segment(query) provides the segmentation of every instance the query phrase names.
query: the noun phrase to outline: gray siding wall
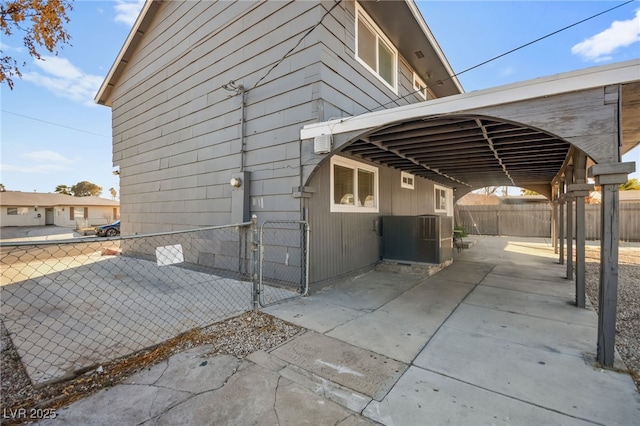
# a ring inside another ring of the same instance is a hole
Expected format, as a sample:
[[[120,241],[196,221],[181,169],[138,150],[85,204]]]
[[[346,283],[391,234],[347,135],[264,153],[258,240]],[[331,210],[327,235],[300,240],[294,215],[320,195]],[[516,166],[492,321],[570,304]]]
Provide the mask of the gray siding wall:
[[[412,72],[401,57],[398,62],[399,93],[395,94],[355,59],[355,2],[345,0],[277,67],[269,71],[335,3],[328,1],[265,2],[164,2],[161,6],[113,92],[113,162],[120,167],[122,233],[145,233],[231,223],[231,190],[228,179],[241,168],[240,111],[241,99],[220,87],[232,80],[250,89],[246,95],[245,122],[245,170],[251,173],[251,212],[258,215],[261,223],[269,219],[299,219],[304,217],[303,207],[312,226],[312,281],[319,281],[374,263],[379,257],[379,238],[376,234],[377,217],[387,214],[425,214],[433,211],[433,183],[418,178],[415,191],[400,189],[400,171],[380,167],[380,215],[329,213],[329,161],[322,165],[309,183],[301,182],[301,145],[299,131],[303,125],[339,116],[359,114],[374,109],[422,101],[421,97],[412,94]],[[308,183],[317,191],[311,199],[292,198],[292,188]]]
[[[346,157],[360,162],[378,167],[379,177],[379,213],[330,213],[330,161],[324,161],[308,183],[316,191],[306,202],[309,223],[311,227],[310,256],[310,281],[313,283],[326,280],[362,268],[370,267],[379,260],[381,251],[380,217],[392,215],[412,215],[434,214],[434,182],[416,177],[414,190],[401,188],[401,172],[392,168],[384,167],[352,157]]]

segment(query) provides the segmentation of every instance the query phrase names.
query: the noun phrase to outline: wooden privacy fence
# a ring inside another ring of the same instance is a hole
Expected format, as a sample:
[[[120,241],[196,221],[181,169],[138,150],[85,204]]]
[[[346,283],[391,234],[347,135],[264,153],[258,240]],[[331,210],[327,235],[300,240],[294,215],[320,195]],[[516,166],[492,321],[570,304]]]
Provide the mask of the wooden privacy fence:
[[[551,219],[552,213],[551,204],[541,204],[485,205],[455,205],[455,220],[456,226],[462,226],[468,234],[481,235],[497,235],[527,237],[551,237]],[[620,241],[640,241],[640,203],[620,203]],[[600,240],[600,205],[589,204],[585,206],[585,225],[586,240]]]

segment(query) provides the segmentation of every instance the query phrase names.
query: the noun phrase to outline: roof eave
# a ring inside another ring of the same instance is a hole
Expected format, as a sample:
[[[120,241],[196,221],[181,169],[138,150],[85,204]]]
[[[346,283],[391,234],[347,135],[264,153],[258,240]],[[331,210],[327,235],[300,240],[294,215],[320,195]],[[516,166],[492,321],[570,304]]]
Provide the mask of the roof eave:
[[[137,46],[140,40],[148,27],[148,24],[155,14],[159,7],[162,0],[146,0],[144,5],[117,57],[111,67],[107,75],[94,99],[97,104],[111,107],[111,94],[112,90],[127,64],[132,52]]]
[[[431,44],[434,50],[441,62],[442,66],[446,69],[451,81],[460,93],[464,93],[465,92],[461,84],[457,78],[449,62],[434,36],[425,21],[414,0],[405,0],[405,1],[414,17],[416,21]]]

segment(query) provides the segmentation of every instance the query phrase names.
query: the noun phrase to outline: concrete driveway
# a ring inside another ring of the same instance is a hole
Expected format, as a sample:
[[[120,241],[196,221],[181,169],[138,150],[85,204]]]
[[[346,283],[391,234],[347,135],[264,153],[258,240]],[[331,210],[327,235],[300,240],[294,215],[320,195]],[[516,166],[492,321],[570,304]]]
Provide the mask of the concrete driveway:
[[[82,234],[79,233],[70,228],[55,226],[16,227],[12,226],[10,227],[0,227],[0,241],[8,243],[30,241],[55,240],[63,240],[82,237]]]
[[[206,350],[194,349],[131,378],[125,383],[103,391],[58,412],[58,418],[45,424],[111,424],[115,413],[120,424],[383,424],[388,425],[497,424],[632,425],[640,420],[640,396],[629,374],[597,368],[590,361],[596,345],[597,317],[592,308],[580,309],[572,306],[574,283],[563,278],[565,270],[544,240],[482,238],[474,247],[459,254],[452,266],[431,277],[387,272],[370,272],[308,297],[264,309],[268,313],[305,327],[308,331],[269,352],[256,352],[243,361],[222,355],[205,362],[198,356]]]

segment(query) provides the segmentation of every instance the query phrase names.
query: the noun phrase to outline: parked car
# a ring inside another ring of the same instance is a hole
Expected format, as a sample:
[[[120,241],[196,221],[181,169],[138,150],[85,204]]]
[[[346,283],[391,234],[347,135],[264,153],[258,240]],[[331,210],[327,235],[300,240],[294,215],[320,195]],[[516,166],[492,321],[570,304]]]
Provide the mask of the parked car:
[[[120,234],[120,220],[113,222],[113,223],[96,227],[95,230],[96,236],[100,237],[104,236],[108,237],[112,237]]]

